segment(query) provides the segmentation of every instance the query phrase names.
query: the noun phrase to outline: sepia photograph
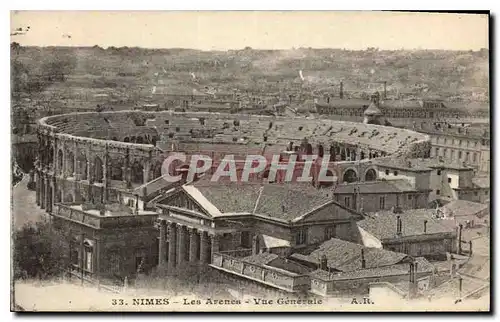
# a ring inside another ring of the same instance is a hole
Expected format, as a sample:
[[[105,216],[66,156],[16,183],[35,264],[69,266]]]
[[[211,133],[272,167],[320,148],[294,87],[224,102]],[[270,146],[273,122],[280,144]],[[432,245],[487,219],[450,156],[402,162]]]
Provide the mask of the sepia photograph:
[[[490,144],[491,140],[490,83],[490,12],[314,11],[10,11],[10,175],[11,179],[10,248],[11,287],[10,310],[16,312],[491,312],[490,261]]]

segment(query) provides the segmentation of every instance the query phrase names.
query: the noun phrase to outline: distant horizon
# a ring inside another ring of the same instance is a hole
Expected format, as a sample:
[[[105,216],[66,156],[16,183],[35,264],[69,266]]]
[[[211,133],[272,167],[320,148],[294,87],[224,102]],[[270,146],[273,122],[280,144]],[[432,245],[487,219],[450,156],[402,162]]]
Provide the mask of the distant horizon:
[[[132,49],[132,48],[144,50],[186,50],[206,52],[217,52],[240,51],[246,50],[246,47],[250,47],[250,50],[265,51],[282,51],[305,50],[330,50],[353,51],[367,51],[371,47],[356,49],[333,47],[319,47],[275,48],[257,48],[248,46],[241,48],[215,49],[205,49],[182,47],[152,47],[130,46],[121,46],[89,45],[42,45],[24,45],[12,39],[11,43],[18,43],[21,47],[28,48],[66,48],[79,49],[77,48],[91,49],[97,46],[103,50],[107,50],[113,48],[119,49],[128,48]],[[483,47],[485,48],[474,49],[452,49],[430,48],[405,48],[393,49],[375,48],[379,51],[433,51],[456,52],[467,52],[471,51],[475,52],[479,52],[484,49],[489,50],[489,48]]]
[[[354,12],[350,11],[11,11],[11,41],[27,47],[92,47],[96,45],[103,48],[114,47],[134,47],[146,49],[187,49],[205,51],[243,50],[246,46],[256,50],[289,50],[302,48],[323,49],[340,49],[360,51],[371,47],[389,51],[408,50],[478,51],[483,48],[489,49],[488,14],[361,11]]]

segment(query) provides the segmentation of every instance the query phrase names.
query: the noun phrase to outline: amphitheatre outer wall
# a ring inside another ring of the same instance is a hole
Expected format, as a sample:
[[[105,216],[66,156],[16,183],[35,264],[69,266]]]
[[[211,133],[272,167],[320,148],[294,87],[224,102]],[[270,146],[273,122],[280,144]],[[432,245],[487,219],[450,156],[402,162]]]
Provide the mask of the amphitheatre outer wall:
[[[244,160],[247,155],[263,155],[269,160],[275,155],[291,150],[301,154],[330,155],[329,169],[338,177],[339,182],[375,180],[372,161],[387,158],[429,158],[431,143],[428,135],[400,128],[325,119],[291,118],[253,115],[194,112],[172,112],[119,111],[115,112],[88,112],[65,114],[46,117],[39,120],[38,141],[38,158],[35,165],[37,204],[50,212],[55,202],[73,202],[80,203],[92,201],[105,203],[119,201],[120,195],[129,193],[162,176],[162,162],[171,152],[182,152],[189,156],[196,154],[208,155],[214,160],[213,167],[227,154],[233,154],[237,160]],[[264,180],[261,176],[255,180]]]

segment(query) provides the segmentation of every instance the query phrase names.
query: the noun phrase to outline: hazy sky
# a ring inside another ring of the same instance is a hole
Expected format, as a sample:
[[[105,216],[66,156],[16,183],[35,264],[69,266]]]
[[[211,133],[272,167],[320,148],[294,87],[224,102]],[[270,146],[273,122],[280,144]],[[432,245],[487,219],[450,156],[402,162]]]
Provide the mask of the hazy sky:
[[[488,47],[488,15],[425,13],[352,12],[312,11],[307,12],[289,11],[285,12],[273,11],[262,12],[242,11],[237,12],[221,11],[190,12],[176,11],[165,12],[159,11],[19,11],[11,13],[11,33],[17,29],[31,27],[25,35],[12,36],[11,40],[24,45],[103,46],[135,46],[153,48],[169,48],[176,47],[204,49],[239,49],[249,46],[253,48],[282,49],[297,47],[364,49],[368,47],[377,47],[381,49],[412,49],[416,48],[429,49],[476,50]]]

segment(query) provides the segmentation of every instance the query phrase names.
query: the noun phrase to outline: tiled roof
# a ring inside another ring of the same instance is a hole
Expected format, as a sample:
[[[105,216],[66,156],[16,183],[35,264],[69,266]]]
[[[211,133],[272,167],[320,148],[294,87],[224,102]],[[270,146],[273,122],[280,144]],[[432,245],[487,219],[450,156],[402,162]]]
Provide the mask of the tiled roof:
[[[452,216],[473,216],[481,212],[489,207],[489,205],[465,200],[454,200],[442,207],[451,213]]]
[[[420,158],[407,159],[403,158],[392,158],[394,159],[374,160],[374,164],[384,167],[400,169],[415,171],[430,171],[437,168],[447,169],[466,170],[472,170],[472,167],[465,166],[461,163],[456,162],[442,161],[436,158],[430,158],[426,159]]]
[[[480,188],[490,188],[490,178],[488,177],[474,177],[472,180],[473,184]]]
[[[332,200],[324,194],[319,193],[316,189],[300,185],[264,184],[265,185],[234,183],[210,183],[205,181],[193,183],[193,186],[201,192],[206,199],[222,212],[253,212],[261,189],[262,191],[259,201],[255,210],[255,214],[257,214],[285,220],[292,220]]]
[[[434,218],[434,210],[428,209],[409,209],[400,214],[396,214],[391,211],[386,211],[368,214],[365,218],[357,223],[361,228],[379,239],[389,239],[396,238],[397,220],[397,215],[399,215],[402,221],[402,237],[409,236],[424,235],[424,220],[427,220],[426,233],[429,234],[454,232],[454,229],[453,229],[441,222],[441,220]]]
[[[460,288],[459,276],[452,278],[446,282],[439,285],[435,288],[431,289],[424,293],[424,296],[430,296],[435,299],[438,298],[448,298],[452,297],[454,299],[458,298],[478,289],[487,284],[486,282],[482,282],[479,280],[462,276],[462,291],[460,294],[459,286]]]
[[[364,253],[365,263],[365,268],[369,268],[392,265],[400,262],[406,258],[407,254],[398,253],[382,249],[366,247],[362,245],[343,240],[333,238],[321,244],[317,250],[315,250],[308,255],[298,254],[293,254],[292,257],[293,258],[315,264],[319,264],[320,260],[323,255],[327,257],[327,264],[329,268],[341,271],[348,271],[361,269],[362,265],[361,256],[361,249]]]
[[[474,254],[458,271],[458,273],[467,275],[486,280],[490,278],[490,258],[486,256],[481,256]]]
[[[388,180],[370,181],[351,183],[347,183],[338,185],[335,190],[334,194],[348,194],[356,192],[354,189],[358,187],[360,194],[379,193],[389,193],[408,192],[412,192],[416,191],[406,180],[403,179],[399,180]]]
[[[405,275],[409,274],[409,267],[410,263],[406,262],[387,266],[375,267],[364,269],[355,270],[343,272],[331,273],[330,275],[327,271],[318,270],[311,272],[310,276],[319,278],[325,280],[339,280],[356,279],[378,277],[401,275]],[[418,272],[429,272],[429,273],[433,271],[433,265],[426,260],[426,259],[422,257],[418,257],[414,259],[418,265]]]

